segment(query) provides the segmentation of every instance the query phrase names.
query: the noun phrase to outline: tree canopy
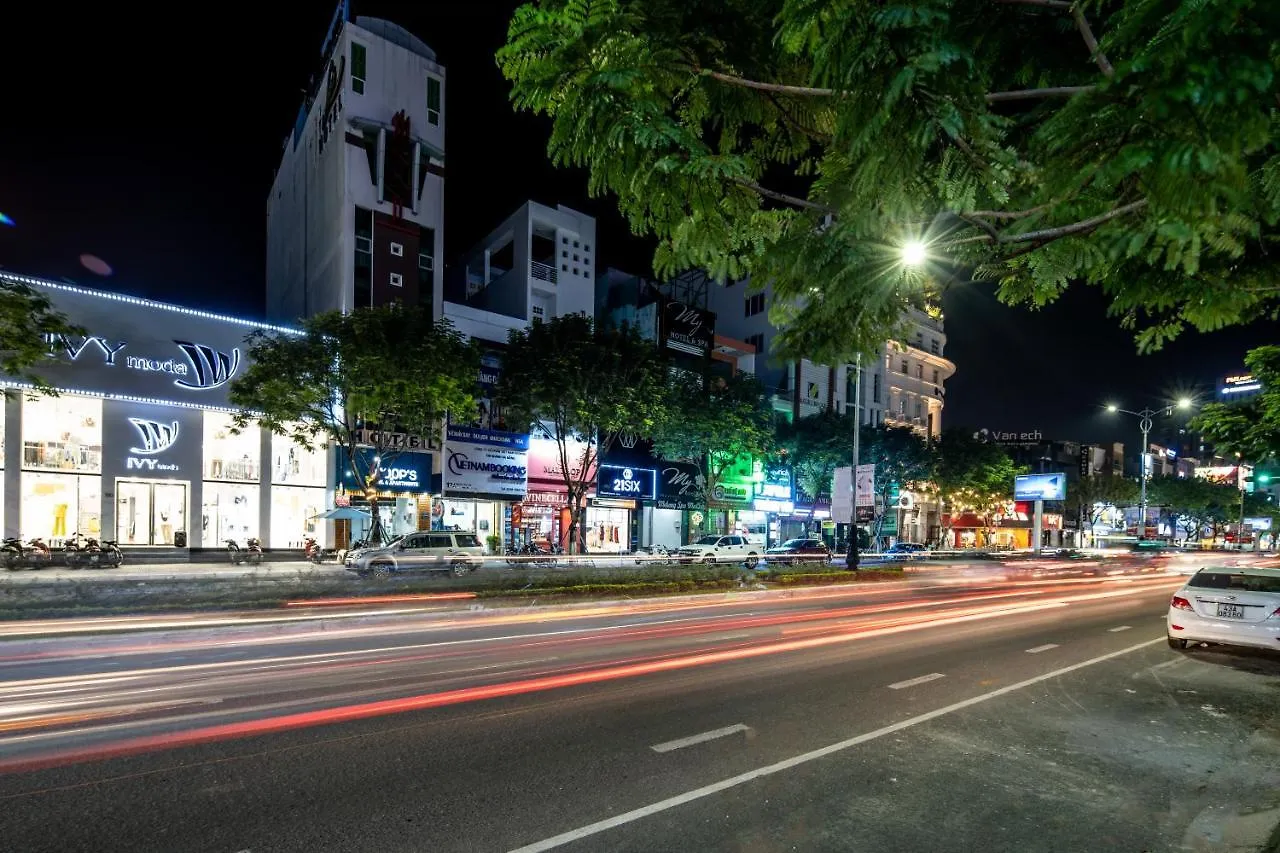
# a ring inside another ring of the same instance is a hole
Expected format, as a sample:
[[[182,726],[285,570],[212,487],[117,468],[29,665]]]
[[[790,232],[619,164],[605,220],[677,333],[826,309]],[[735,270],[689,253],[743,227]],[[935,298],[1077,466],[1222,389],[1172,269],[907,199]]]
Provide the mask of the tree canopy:
[[[38,390],[48,393],[53,390],[42,377],[39,367],[50,360],[50,337],[60,335],[83,335],[83,331],[54,309],[48,298],[27,285],[5,278],[0,278],[0,374],[14,381],[30,383]]]
[[[1124,507],[1138,504],[1140,489],[1137,480],[1107,472],[1102,472],[1090,476],[1082,477],[1068,487],[1065,505],[1067,511],[1075,514],[1091,524],[1097,523],[1106,506]]]
[[[703,498],[709,504],[725,472],[745,458],[761,458],[773,450],[776,438],[775,416],[760,380],[752,374],[740,372],[727,377],[707,376],[675,369],[670,375],[670,385],[667,393],[670,406],[667,415],[651,434],[655,450],[666,459],[687,459],[704,465]]]
[[[555,165],[586,168],[592,195],[613,194],[634,232],[656,237],[655,272],[661,277],[696,267],[721,280],[750,274],[773,283],[785,354],[836,364],[858,351],[871,355],[901,322],[904,307],[931,298],[930,267],[973,268],[1009,303],[1043,306],[1076,281],[1102,288],[1118,321],[1135,331],[1140,347],[1153,350],[1188,327],[1204,331],[1275,315],[1280,304],[1276,224],[1280,217],[1279,5],[1271,0],[897,0],[888,4],[799,0],[539,0],[517,8],[498,58],[516,107],[551,118],[548,152]],[[904,265],[902,248],[920,242],[930,264]]]
[[[1246,365],[1253,377],[1262,387],[1258,395],[1248,400],[1206,404],[1190,425],[1216,446],[1219,453],[1239,453],[1245,460],[1256,463],[1265,463],[1280,455],[1280,346],[1265,346],[1250,351],[1245,358]]]
[[[931,476],[932,483],[954,518],[955,512],[969,510],[986,519],[999,507],[1008,502],[1013,491],[1014,477],[1020,471],[1001,446],[975,438],[971,430],[961,428],[945,431],[934,447]]]
[[[415,435],[428,444],[439,441],[445,413],[464,413],[468,421],[475,411],[480,352],[445,321],[434,321],[428,308],[393,306],[323,313],[303,321],[301,334],[258,331],[249,337],[249,365],[230,387],[230,401],[242,410],[235,417],[240,429],[254,422],[307,448],[335,443],[343,452],[343,459],[370,496],[375,536],[381,535],[376,496],[381,475],[406,446],[393,438],[395,433]],[[360,447],[368,447],[372,453],[360,453]]]
[[[829,493],[836,468],[850,465],[855,418],[851,413],[839,413],[829,408],[820,412],[804,416],[792,422],[783,422],[778,425],[778,443],[794,473],[797,485],[802,492],[816,501],[817,495]]]
[[[657,347],[630,327],[598,327],[586,316],[571,314],[532,324],[526,329],[511,331],[497,394],[512,428],[534,428],[543,423],[557,444],[560,467],[573,513],[573,528],[579,528],[585,495],[594,478],[598,460],[608,453],[621,433],[650,435],[667,417],[667,366]],[[576,545],[578,540],[571,532],[569,541]]]

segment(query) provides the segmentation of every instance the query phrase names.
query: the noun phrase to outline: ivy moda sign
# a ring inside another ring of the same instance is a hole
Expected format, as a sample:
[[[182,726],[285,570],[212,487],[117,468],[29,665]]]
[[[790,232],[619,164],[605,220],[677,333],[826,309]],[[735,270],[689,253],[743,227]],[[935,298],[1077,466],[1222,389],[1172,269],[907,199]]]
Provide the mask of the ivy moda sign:
[[[55,355],[65,354],[69,360],[78,364],[82,358],[92,361],[99,358],[105,367],[120,367],[139,372],[166,375],[179,387],[195,390],[207,390],[223,386],[235,376],[241,364],[241,353],[237,346],[225,352],[209,345],[183,340],[172,340],[177,353],[164,358],[164,354],[132,354],[127,341],[120,341],[97,335],[80,337],[60,334],[46,337]]]

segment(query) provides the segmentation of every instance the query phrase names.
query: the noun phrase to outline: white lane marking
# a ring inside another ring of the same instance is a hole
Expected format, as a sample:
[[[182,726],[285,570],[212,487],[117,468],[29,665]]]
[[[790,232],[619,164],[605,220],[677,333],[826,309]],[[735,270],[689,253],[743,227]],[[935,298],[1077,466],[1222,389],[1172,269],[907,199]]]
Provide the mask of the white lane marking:
[[[944,673],[935,673],[937,672],[898,682],[888,685],[889,689],[902,689],[912,687],[945,677]]]
[[[1036,654],[1059,647],[1059,644],[1050,643],[1027,649],[1025,653]]]
[[[729,736],[738,732],[746,732],[750,730],[748,726],[739,723],[729,726],[650,746],[654,752],[664,753],[709,741]]]
[[[1019,690],[1137,651],[1165,641],[1161,638],[1141,643],[996,689],[821,748],[768,765],[599,821],[514,849],[509,853],[542,853],[712,795],[840,752],[861,744],[907,729]]]
[[[1122,632],[1128,630],[1130,630],[1132,626],[1127,625],[1123,625],[1108,629],[1109,632],[1114,633]]]

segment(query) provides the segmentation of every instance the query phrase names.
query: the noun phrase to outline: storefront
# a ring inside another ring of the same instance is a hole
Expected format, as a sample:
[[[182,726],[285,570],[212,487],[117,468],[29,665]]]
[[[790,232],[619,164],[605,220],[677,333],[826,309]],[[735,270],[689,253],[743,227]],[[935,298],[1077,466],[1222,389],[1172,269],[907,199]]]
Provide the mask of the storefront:
[[[392,538],[432,528],[433,502],[430,493],[432,482],[432,454],[428,452],[398,451],[381,456],[372,447],[357,450],[359,470],[349,464],[343,466],[339,483],[339,494],[344,505],[370,512],[371,503],[362,479],[372,470],[377,469],[376,507],[384,534]],[[367,540],[372,533],[372,516],[368,520],[351,522],[347,537],[349,541]]]
[[[570,550],[569,535],[572,519],[560,450],[558,442],[547,438],[531,437],[528,444],[527,465],[527,494],[522,506],[522,523],[526,537],[536,540],[540,537],[551,544]],[[588,449],[585,443],[572,440],[566,444],[565,452],[570,464],[570,478],[587,483],[587,493],[583,499],[582,510],[589,510],[589,498],[594,496],[597,471],[594,458],[590,460],[590,468],[584,475],[581,468]],[[584,538],[587,533],[587,519],[584,511]]]
[[[118,541],[123,548],[219,548],[228,540],[260,539],[266,548],[298,548],[307,534],[327,542],[326,526],[313,520],[325,508],[330,454],[325,449],[309,450],[253,426],[235,433],[227,388],[246,364],[245,338],[261,324],[176,306],[0,273],[0,278],[34,288],[88,334],[51,339],[53,359],[40,375],[60,392],[55,396],[24,393],[5,400],[3,419],[3,522],[6,536],[39,537],[55,547],[74,535]],[[22,383],[6,382],[7,387],[27,388]]]

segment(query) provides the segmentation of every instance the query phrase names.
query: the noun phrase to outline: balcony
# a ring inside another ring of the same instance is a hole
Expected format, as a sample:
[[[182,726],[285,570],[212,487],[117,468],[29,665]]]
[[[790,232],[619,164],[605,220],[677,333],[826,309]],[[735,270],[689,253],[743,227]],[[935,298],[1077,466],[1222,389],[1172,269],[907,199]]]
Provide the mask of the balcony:
[[[530,261],[530,272],[531,278],[548,283],[552,285],[556,285],[558,280],[558,270],[552,265],[534,261]]]

